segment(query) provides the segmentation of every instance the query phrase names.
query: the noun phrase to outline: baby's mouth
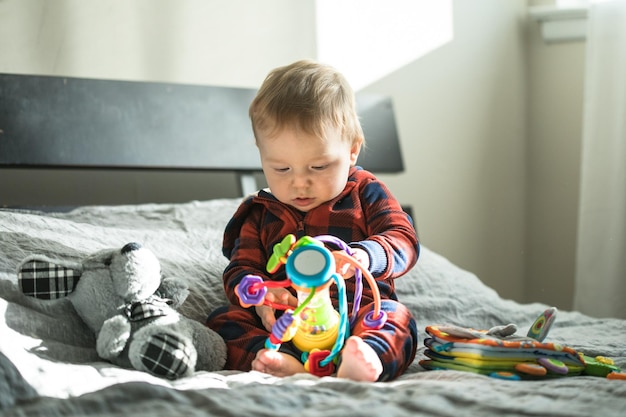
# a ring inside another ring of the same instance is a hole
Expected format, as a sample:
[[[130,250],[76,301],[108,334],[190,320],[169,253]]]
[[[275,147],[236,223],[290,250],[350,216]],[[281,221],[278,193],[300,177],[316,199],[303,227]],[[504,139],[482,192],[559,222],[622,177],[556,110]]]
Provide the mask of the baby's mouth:
[[[311,204],[314,200],[313,198],[305,197],[298,197],[294,199],[294,204],[298,206],[305,206]]]

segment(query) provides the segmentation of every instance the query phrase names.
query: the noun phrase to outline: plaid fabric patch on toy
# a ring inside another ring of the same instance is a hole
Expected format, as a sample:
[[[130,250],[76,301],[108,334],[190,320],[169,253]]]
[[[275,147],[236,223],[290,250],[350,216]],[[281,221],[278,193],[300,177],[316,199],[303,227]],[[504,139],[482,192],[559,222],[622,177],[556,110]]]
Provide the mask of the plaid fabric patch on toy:
[[[138,321],[150,318],[164,316],[172,312],[172,308],[169,305],[168,301],[156,296],[150,296],[148,299],[134,302],[126,306],[125,311],[124,309],[125,314],[130,321]]]
[[[189,346],[182,340],[174,335],[161,334],[159,335],[153,335],[141,354],[141,360],[143,364],[147,369],[155,374],[170,379],[175,379],[186,374],[192,366],[190,362],[191,350]]]
[[[21,290],[26,295],[41,299],[52,299],[63,298],[73,291],[80,277],[80,272],[69,268],[64,267],[42,260],[31,259],[23,263],[18,271],[18,283]]]

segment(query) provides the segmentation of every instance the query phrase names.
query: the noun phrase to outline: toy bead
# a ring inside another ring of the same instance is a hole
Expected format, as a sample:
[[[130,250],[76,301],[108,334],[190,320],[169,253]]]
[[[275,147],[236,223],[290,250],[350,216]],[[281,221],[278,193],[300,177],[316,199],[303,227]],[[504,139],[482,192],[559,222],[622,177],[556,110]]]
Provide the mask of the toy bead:
[[[275,338],[277,341],[282,342],[287,341],[292,339],[294,335],[298,328],[298,321],[291,311],[287,311],[279,318],[278,318],[273,327],[270,336]]]
[[[387,315],[386,312],[381,310],[378,318],[374,318],[374,311],[367,313],[364,318],[363,323],[364,327],[371,329],[378,329],[382,328],[385,323],[387,319]]]
[[[320,364],[327,358],[330,353],[330,350],[325,350],[313,349],[309,354],[308,358],[304,365],[305,366],[305,370],[313,375],[321,377],[324,376],[329,376],[333,374],[335,370],[335,366],[334,362],[330,361],[325,366]]]
[[[273,350],[278,350],[282,344],[280,340],[277,340],[271,333],[270,336],[266,339],[265,343],[265,347],[268,349]]]
[[[547,358],[542,357],[537,360],[538,363],[543,366],[548,370],[558,374],[565,375],[568,373],[568,369],[566,365],[561,361],[555,359]]]
[[[518,375],[510,372],[501,371],[499,372],[494,372],[488,375],[491,377],[499,379],[508,380],[516,380],[516,381],[521,379],[522,378]]]
[[[245,308],[252,306],[261,305],[263,302],[268,289],[264,286],[262,286],[263,280],[261,277],[253,275],[246,275],[235,288],[235,292],[240,300],[240,305]]]
[[[531,363],[524,362],[515,364],[515,370],[528,375],[539,376],[545,376],[547,373],[547,369],[544,367],[536,363]]]

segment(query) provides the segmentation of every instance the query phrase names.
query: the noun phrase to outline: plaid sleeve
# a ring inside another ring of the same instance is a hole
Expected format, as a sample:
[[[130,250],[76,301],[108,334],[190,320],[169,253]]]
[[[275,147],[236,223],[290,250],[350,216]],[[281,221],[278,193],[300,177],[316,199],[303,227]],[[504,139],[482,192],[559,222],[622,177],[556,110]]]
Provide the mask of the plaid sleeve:
[[[262,240],[262,211],[259,206],[252,203],[252,198],[243,203],[225,229],[223,253],[230,261],[223,274],[224,288],[227,297],[232,304],[239,305],[239,300],[235,292],[235,288],[245,275],[251,274],[260,276],[264,280],[268,278],[265,272],[265,267],[267,256],[267,249]]]
[[[358,171],[356,175],[365,177],[358,188],[359,196],[367,221],[367,230],[368,238],[358,242],[353,242],[350,246],[359,247],[366,251],[370,257],[370,270],[377,279],[392,279],[402,276],[416,264],[419,253],[419,244],[413,223],[409,215],[404,212],[400,204],[385,185],[366,171]]]

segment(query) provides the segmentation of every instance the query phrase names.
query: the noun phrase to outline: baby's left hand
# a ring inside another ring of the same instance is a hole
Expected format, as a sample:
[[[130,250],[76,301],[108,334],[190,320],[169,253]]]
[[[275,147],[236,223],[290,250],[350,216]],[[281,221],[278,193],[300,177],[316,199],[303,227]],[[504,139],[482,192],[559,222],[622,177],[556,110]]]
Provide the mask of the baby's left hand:
[[[352,257],[356,260],[367,270],[369,269],[370,260],[367,252],[362,249],[358,248],[352,248],[353,253]],[[350,278],[354,276],[356,268],[353,265],[346,262],[342,262],[337,264],[337,270],[346,278]]]

